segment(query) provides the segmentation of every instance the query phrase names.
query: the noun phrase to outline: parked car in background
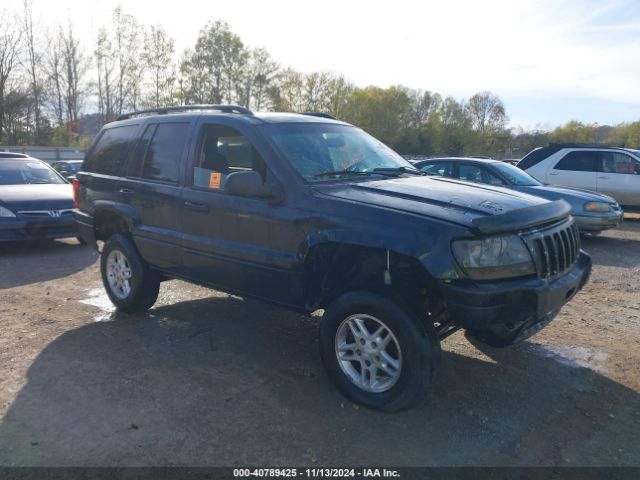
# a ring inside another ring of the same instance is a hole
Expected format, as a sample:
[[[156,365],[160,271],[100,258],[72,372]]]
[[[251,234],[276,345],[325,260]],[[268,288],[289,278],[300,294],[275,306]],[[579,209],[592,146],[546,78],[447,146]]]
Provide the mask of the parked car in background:
[[[521,159],[516,159],[510,158],[512,159],[505,159],[499,160],[505,163],[507,163],[513,165],[517,165],[517,164],[520,160]]]
[[[16,241],[42,239],[51,239],[77,236],[77,229],[73,221],[72,212],[74,207],[72,187],[63,177],[43,161],[26,156],[20,157],[0,157],[0,241]]]
[[[103,127],[89,151],[74,184],[78,207],[73,214],[83,235],[90,245],[102,240],[101,273],[107,295],[121,312],[143,311],[154,305],[162,279],[179,278],[243,296],[258,298],[300,312],[325,311],[319,326],[319,352],[327,373],[339,389],[353,401],[390,411],[407,408],[420,401],[432,382],[440,354],[440,341],[461,327],[480,342],[503,347],[533,335],[550,322],[587,281],[591,267],[590,257],[580,249],[580,238],[568,204],[562,200],[551,202],[528,194],[425,175],[379,141],[354,126],[324,116],[258,112],[231,105],[173,107],[130,113]]]
[[[631,211],[640,211],[640,152],[636,150],[603,146],[592,146],[581,144],[552,144],[548,146],[535,149],[525,156],[517,165],[521,169],[542,182],[596,191],[610,196],[616,199],[624,210]]]
[[[82,160],[67,160],[63,161],[57,161],[52,163],[51,166],[69,181],[73,179],[78,171],[80,171],[82,164]]]
[[[543,184],[517,167],[501,161],[470,158],[446,157],[448,158],[435,158],[418,162],[413,165],[426,173],[496,186],[505,187],[551,200],[563,199],[571,205],[571,212],[581,232],[589,232],[596,233],[606,229],[615,227],[622,221],[623,211],[615,200],[608,196],[589,191]]]

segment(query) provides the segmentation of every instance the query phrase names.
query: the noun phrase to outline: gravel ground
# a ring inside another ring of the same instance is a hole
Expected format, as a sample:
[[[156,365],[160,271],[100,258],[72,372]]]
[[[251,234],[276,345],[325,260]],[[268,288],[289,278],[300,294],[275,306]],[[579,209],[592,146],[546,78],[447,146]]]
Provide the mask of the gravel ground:
[[[316,344],[318,316],[302,316],[251,300],[245,300],[178,281],[164,282],[158,304],[144,316],[115,315],[101,287],[96,253],[72,240],[29,246],[0,245],[0,465],[85,466],[379,465],[392,466],[437,465],[572,465],[640,465],[640,215],[628,215],[622,228],[583,240],[583,248],[593,255],[594,267],[591,281],[547,328],[527,342],[502,351],[470,344],[460,331],[444,341],[441,371],[432,391],[422,404],[406,413],[386,414],[355,406],[336,392],[322,370]]]

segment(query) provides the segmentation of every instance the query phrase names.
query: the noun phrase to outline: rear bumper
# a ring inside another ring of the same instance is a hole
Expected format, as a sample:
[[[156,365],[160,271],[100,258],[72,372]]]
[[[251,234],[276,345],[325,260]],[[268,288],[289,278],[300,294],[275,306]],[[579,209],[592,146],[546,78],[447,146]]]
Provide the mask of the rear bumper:
[[[44,239],[52,239],[70,237],[74,237],[78,235],[78,231],[70,215],[65,218],[46,218],[35,220],[12,220],[0,222],[0,241],[26,241]]]
[[[579,215],[572,215],[581,232],[598,232],[603,230],[617,227],[622,222],[624,214],[622,211],[617,212],[610,212],[595,216]]]
[[[79,236],[89,245],[95,248],[96,246],[95,233],[93,223],[93,216],[83,212],[75,208],[72,213],[73,220],[75,223]]]
[[[501,281],[497,282],[475,282],[467,280],[457,280],[450,283],[441,282],[441,288],[449,314],[454,321],[465,328],[474,329],[482,329],[493,325],[514,322],[539,322],[551,317],[581,289],[588,280],[591,270],[591,258],[582,250],[577,261],[569,272],[552,282],[538,278]]]

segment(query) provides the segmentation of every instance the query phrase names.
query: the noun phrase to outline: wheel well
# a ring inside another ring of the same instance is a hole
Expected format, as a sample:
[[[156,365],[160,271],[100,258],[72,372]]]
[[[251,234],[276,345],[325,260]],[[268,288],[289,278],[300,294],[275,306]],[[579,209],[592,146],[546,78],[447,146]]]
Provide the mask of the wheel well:
[[[127,234],[130,232],[129,225],[123,217],[116,213],[108,211],[103,211],[96,214],[94,222],[95,236],[96,240],[101,240],[106,241],[111,236],[116,233]]]
[[[425,314],[437,315],[445,308],[435,281],[421,263],[413,257],[384,249],[337,243],[327,242],[311,248],[306,257],[303,278],[304,291],[306,304],[310,309],[323,308],[344,293],[355,290],[363,290],[381,294],[403,304],[424,318]],[[389,271],[386,275],[388,263]]]

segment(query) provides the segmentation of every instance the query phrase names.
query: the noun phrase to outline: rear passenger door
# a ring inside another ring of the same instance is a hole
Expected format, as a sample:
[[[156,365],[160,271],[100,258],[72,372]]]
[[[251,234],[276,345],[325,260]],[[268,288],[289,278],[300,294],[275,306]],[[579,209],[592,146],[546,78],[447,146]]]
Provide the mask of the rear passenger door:
[[[136,144],[126,170],[126,177],[120,181],[118,192],[121,202],[129,205],[138,217],[138,223],[133,230],[134,240],[143,258],[156,267],[170,271],[178,268],[181,263],[181,195],[180,178],[191,134],[192,124],[187,121],[163,120],[146,125],[139,140]]]
[[[568,153],[562,158],[548,171],[547,182],[551,184],[581,188],[594,191],[598,188],[596,178],[601,155],[598,151],[580,150],[576,150]]]
[[[597,176],[597,191],[609,195],[615,198],[619,203],[627,206],[640,207],[640,161],[625,153],[621,152],[610,151],[600,153],[602,158],[600,171]]]
[[[289,290],[290,273],[283,265],[282,254],[273,248],[272,232],[279,224],[276,207],[267,199],[236,196],[226,193],[224,187],[227,176],[235,172],[253,170],[259,173],[263,182],[272,183],[276,182],[251,138],[251,133],[240,126],[232,126],[221,119],[217,122],[206,118],[198,129],[196,147],[192,153],[186,177],[187,183],[184,188],[182,209],[184,258],[183,275],[191,279],[202,281],[229,291],[250,295],[285,304],[291,303]]]

